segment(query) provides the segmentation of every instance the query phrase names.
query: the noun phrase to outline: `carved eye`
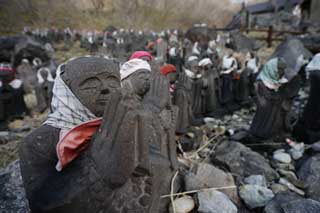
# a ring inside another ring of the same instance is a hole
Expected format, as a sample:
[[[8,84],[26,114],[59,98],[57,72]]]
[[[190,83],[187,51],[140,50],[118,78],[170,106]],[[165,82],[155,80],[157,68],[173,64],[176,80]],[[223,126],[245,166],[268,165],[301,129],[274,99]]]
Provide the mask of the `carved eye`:
[[[94,77],[95,78],[90,78],[85,80],[82,82],[81,82],[79,86],[80,90],[97,90],[101,87],[101,83],[99,79]]]

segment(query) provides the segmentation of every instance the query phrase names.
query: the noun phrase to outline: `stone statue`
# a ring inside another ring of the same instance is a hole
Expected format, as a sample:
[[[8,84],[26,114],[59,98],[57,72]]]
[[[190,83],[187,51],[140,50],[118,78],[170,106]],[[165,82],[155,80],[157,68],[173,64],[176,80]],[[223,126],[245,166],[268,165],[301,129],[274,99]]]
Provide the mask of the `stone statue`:
[[[120,87],[118,65],[113,60],[93,57],[85,57],[71,60],[59,68],[62,69],[61,78],[84,107],[78,110],[83,112],[83,117],[89,119],[89,121],[83,120],[75,129],[83,124],[89,123],[91,119],[102,116],[101,125],[92,137],[87,138],[88,142],[84,145],[76,148],[82,152],[58,172],[55,167],[58,160],[56,150],[60,134],[68,135],[63,128],[54,127],[52,120],[55,110],[45,124],[40,127],[24,139],[20,149],[21,171],[31,210],[36,212],[166,212],[168,200],[160,200],[160,196],[170,191],[170,182],[172,175],[177,168],[174,135],[174,116],[171,116],[170,99],[168,82],[160,76],[153,77],[150,85],[150,75],[147,69],[138,69],[131,73],[121,74],[123,92],[119,91]],[[69,123],[64,122],[63,116],[56,121],[63,127],[68,127]],[[76,126],[78,122],[77,113],[71,113]],[[68,117],[68,110],[64,108],[59,112]],[[81,132],[86,134],[86,128]],[[55,85],[59,79],[58,74]]]
[[[219,98],[220,94],[220,83],[219,74],[217,69],[218,65],[213,63],[210,58],[204,58],[206,59],[202,59],[199,63],[199,67],[201,67],[203,75],[204,88],[203,90],[204,100],[203,111],[205,116],[216,116],[219,112],[220,106],[218,98]]]
[[[6,63],[1,63],[0,66],[0,130],[7,130],[7,125],[9,121],[14,119],[21,118],[29,112],[26,106],[23,95],[24,95],[23,84],[21,80],[16,78],[15,74],[15,70],[12,68],[10,64]]]
[[[53,84],[54,80],[50,70],[48,68],[44,67],[42,68],[40,68],[37,72],[37,79],[38,81],[36,85],[35,86],[35,95],[36,93],[38,111],[42,113],[43,112],[48,108],[50,107],[51,100],[52,96],[52,92]]]
[[[198,66],[199,59],[195,56],[190,56],[187,61],[186,66],[185,73],[186,75],[189,79],[191,83],[191,105],[193,113],[195,118],[199,120],[203,118],[204,110],[203,112],[205,102],[203,90],[204,88],[203,75],[200,70]]]
[[[181,134],[186,133],[191,126],[192,124],[196,124],[195,121],[192,110],[191,105],[191,91],[192,87],[191,82],[184,72],[179,75],[179,79],[176,85],[176,88],[174,92],[173,99],[173,104],[177,106],[179,110],[176,127],[176,133]]]
[[[274,58],[267,62],[262,69],[257,79],[256,85],[257,97],[257,110],[252,122],[250,129],[251,135],[263,139],[283,139],[290,130],[290,125],[288,122],[293,98],[296,96],[300,88],[300,77],[296,76],[289,81],[285,77],[285,71],[287,68],[286,62],[281,58]]]
[[[320,106],[320,102],[318,98],[318,93],[320,85],[320,54],[316,54],[313,58],[310,63],[306,67],[306,71],[308,72],[310,80],[310,92],[306,106],[304,108],[303,113],[297,124],[296,124],[294,128],[293,135],[300,141],[307,143],[312,143],[316,142],[320,140],[320,112],[319,114]]]

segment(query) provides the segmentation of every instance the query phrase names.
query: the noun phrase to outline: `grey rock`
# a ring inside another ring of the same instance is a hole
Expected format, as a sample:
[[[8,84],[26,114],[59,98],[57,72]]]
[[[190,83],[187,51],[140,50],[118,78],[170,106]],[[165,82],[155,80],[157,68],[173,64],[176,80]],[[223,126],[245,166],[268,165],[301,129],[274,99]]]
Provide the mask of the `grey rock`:
[[[275,183],[271,185],[271,189],[273,192],[275,194],[283,192],[285,192],[289,191],[288,187],[284,185],[276,183]]]
[[[262,175],[252,175],[244,179],[244,183],[246,184],[253,185],[258,185],[263,187],[267,187],[267,185],[265,177]]]
[[[282,163],[286,163],[287,164],[291,163],[291,159],[292,160],[290,155],[284,152],[278,151],[276,151],[273,155],[273,159]]]
[[[217,146],[216,151],[212,154],[211,158],[214,163],[219,163],[229,168],[231,172],[236,174],[242,177],[246,177],[252,175],[263,175],[266,177],[267,181],[271,181],[275,179],[279,178],[279,176],[275,170],[271,168],[267,160],[263,156],[240,143],[236,142],[228,142],[226,141]]]
[[[281,205],[282,208],[284,213],[319,213],[320,211],[320,202],[315,201],[310,199],[302,199],[294,201]]]
[[[311,147],[315,152],[320,152],[320,142],[319,142],[312,144]]]
[[[273,192],[269,189],[268,188],[256,185],[244,185],[240,187],[239,196],[243,199],[247,206],[251,209],[265,206],[274,196]]]
[[[198,196],[199,204],[198,212],[203,213],[236,213],[238,212],[237,208],[230,200],[226,195],[221,192],[213,190],[213,191],[198,192]]]
[[[289,188],[291,191],[295,192],[300,195],[304,196],[305,194],[305,192],[300,189],[299,189],[296,187],[290,182],[286,179],[284,178],[280,178],[279,183]]]
[[[308,197],[315,200],[320,201],[320,189],[319,185],[320,181],[320,153],[316,155],[311,157],[303,163],[299,170],[297,174],[300,180],[304,182],[306,187],[305,190],[307,197]]]
[[[205,163],[198,163],[200,164],[195,164],[191,169],[185,176],[185,181],[186,189],[187,191],[206,188],[222,187],[229,186],[234,186],[235,184],[234,180],[232,175],[225,172],[217,168],[212,165]],[[237,189],[235,188],[233,189],[218,190],[220,191],[227,195],[233,202],[239,205],[241,203],[237,193]]]
[[[281,206],[283,204],[285,204],[289,202],[297,200],[302,199],[302,197],[294,193],[290,192],[283,192],[281,193],[277,193],[273,199],[267,204],[264,210],[265,213],[283,213]]]

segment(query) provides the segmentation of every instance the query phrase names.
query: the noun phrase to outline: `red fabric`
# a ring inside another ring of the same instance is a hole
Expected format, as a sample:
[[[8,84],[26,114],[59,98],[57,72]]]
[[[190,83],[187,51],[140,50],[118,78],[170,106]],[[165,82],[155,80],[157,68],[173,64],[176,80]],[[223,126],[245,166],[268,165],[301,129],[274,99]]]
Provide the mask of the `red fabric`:
[[[56,148],[57,154],[61,168],[62,169],[73,160],[80,155],[80,153],[84,151],[87,147],[93,135],[97,130],[100,126],[102,122],[102,118],[98,118],[93,120],[86,122],[80,124],[67,132],[58,143]]]
[[[151,62],[153,59],[152,55],[148,52],[146,51],[137,51],[135,52],[131,55],[130,60],[133,59],[139,59],[143,57],[148,57]]]
[[[168,65],[165,65],[160,68],[160,73],[161,71],[162,75],[166,76],[169,72],[170,73],[176,72],[176,68],[175,66],[171,64],[166,64]]]

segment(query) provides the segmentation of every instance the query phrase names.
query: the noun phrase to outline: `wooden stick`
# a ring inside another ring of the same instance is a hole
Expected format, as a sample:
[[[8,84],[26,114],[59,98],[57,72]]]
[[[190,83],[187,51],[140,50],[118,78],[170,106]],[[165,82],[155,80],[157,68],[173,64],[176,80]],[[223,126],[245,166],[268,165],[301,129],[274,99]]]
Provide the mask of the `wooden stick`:
[[[173,194],[174,190],[174,183],[177,176],[178,174],[178,170],[173,177],[171,181],[171,188],[170,197],[173,210],[173,213],[177,213],[176,212],[174,201],[174,192]]]
[[[207,188],[203,189],[195,190],[185,192],[177,193],[168,195],[164,195],[160,197],[162,198],[167,198],[173,196],[178,196],[182,195],[191,194],[204,191],[216,190],[229,189],[234,189],[238,186],[233,185],[233,186],[220,187],[212,188]]]

